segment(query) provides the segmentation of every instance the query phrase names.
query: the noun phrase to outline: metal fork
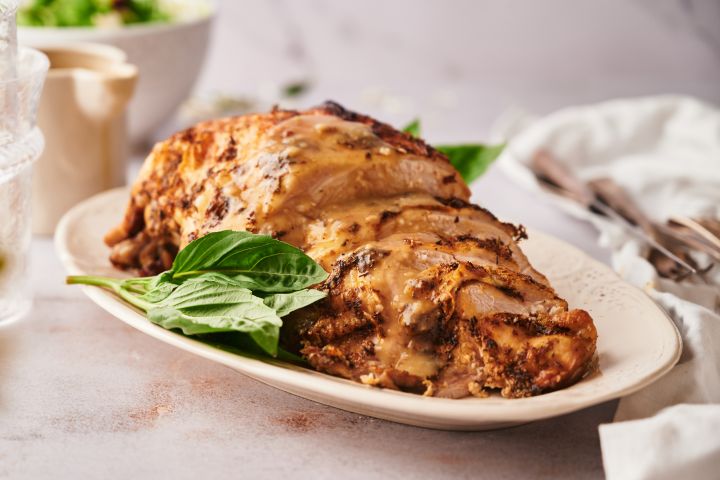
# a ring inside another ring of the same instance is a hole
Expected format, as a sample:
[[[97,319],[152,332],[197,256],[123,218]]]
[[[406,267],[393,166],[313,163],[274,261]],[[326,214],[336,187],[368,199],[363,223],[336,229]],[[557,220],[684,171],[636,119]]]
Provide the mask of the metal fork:
[[[552,155],[545,151],[538,151],[531,161],[530,168],[542,185],[557,194],[575,201],[588,208],[604,215],[621,226],[629,233],[649,245],[656,251],[684,269],[686,274],[676,275],[676,280],[681,280],[689,275],[697,275],[705,282],[703,275],[713,267],[713,263],[704,268],[698,268],[690,257],[680,258],[680,249],[670,247],[668,238],[672,238],[675,244],[681,243],[686,248],[705,253],[720,261],[720,248],[716,251],[712,248],[698,248],[706,242],[698,242],[696,238],[681,234],[670,228],[652,221],[642,211],[629,197],[619,185],[607,178],[599,179],[586,183],[577,178],[563,165],[556,161]],[[670,274],[666,271],[662,271],[656,266],[660,273]]]

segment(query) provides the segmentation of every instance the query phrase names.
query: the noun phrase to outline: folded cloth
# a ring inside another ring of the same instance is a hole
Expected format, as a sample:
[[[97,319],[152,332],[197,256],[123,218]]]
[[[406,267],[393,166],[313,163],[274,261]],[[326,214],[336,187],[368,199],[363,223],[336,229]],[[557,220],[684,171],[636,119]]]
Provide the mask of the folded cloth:
[[[600,426],[605,470],[607,477],[611,479],[701,479],[718,478],[720,461],[718,454],[720,447],[720,405],[692,405],[682,404],[666,409],[650,418]]]
[[[499,161],[506,173],[526,187],[545,194],[526,165],[538,150],[545,149],[582,179],[609,177],[621,186],[650,218],[663,223],[671,215],[720,218],[720,110],[691,98],[678,96],[662,96],[648,98],[617,100],[590,106],[569,108],[539,119],[519,114],[503,119],[496,125],[495,133],[510,141]],[[677,366],[659,381],[621,400],[613,423],[599,427],[606,476],[611,479],[674,478],[720,478],[720,286],[720,265],[707,274],[707,284],[694,277],[679,283],[660,278],[644,256],[646,247],[612,223],[567,200],[552,196],[569,213],[592,222],[601,232],[599,243],[612,249],[612,267],[627,281],[641,288],[668,312],[683,337],[683,354]]]

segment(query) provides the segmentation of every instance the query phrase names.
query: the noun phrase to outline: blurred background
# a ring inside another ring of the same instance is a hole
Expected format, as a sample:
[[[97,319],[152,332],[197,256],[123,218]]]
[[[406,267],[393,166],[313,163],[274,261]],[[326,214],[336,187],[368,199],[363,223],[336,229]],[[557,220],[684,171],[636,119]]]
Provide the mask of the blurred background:
[[[221,0],[212,33],[207,60],[195,90],[200,98],[244,98],[250,110],[274,103],[299,108],[330,99],[399,126],[414,118],[422,118],[424,135],[429,142],[490,141],[492,126],[521,111],[542,115],[564,107],[616,98],[664,94],[689,94],[716,105],[720,103],[720,2],[713,0],[548,0],[541,2],[521,0],[391,1],[340,2],[327,0],[269,1]],[[518,220],[571,241],[599,259],[608,261],[609,253],[595,244],[597,233],[591,225],[572,219],[546,203],[545,199],[518,188],[496,167],[472,185],[473,200],[491,209],[501,217]],[[286,86],[303,86],[299,95],[282,98]],[[167,135],[178,123],[167,125],[157,139]]]
[[[206,65],[197,86],[197,92],[216,92],[268,99],[283,85],[299,81],[311,85],[300,104],[307,105],[329,98],[397,124],[417,116],[422,117],[426,133],[434,140],[481,140],[499,116],[514,107],[542,114],[568,105],[594,102],[610,98],[667,93],[688,93],[717,104],[720,100],[720,2],[713,0],[548,0],[541,2],[522,0],[495,1],[461,0],[452,1],[370,0],[359,3],[324,0],[268,1],[220,0]]]
[[[329,99],[399,127],[418,117],[422,122],[422,136],[429,142],[499,142],[498,127],[527,114],[541,116],[567,106],[589,104],[611,99],[667,94],[685,94],[716,105],[720,103],[720,0],[546,0],[540,3],[527,0],[384,1],[342,2],[326,0],[163,0],[152,2],[129,1],[111,4],[125,10],[125,18],[103,15],[92,17],[93,27],[67,28],[57,23],[65,20],[38,9],[33,18],[42,25],[19,28],[19,39],[35,46],[81,41],[106,43],[123,49],[140,74],[128,111],[131,160],[128,179],[132,180],[153,143],[200,120],[269,109],[276,104],[288,108],[305,108]],[[473,199],[503,217],[540,228],[582,246],[597,258],[608,261],[608,253],[595,246],[597,233],[589,224],[568,218],[544,200],[510,182],[497,166],[473,184]],[[77,22],[78,5],[103,5],[102,0],[49,1],[49,5],[74,5],[68,21]],[[160,5],[163,9],[144,13],[127,18],[129,5]],[[48,5],[48,1],[26,0],[26,5]],[[46,133],[56,128],[57,123],[45,126],[41,125]],[[117,185],[96,185],[97,192]],[[124,20],[145,24],[122,26]],[[54,144],[47,151],[60,151]]]

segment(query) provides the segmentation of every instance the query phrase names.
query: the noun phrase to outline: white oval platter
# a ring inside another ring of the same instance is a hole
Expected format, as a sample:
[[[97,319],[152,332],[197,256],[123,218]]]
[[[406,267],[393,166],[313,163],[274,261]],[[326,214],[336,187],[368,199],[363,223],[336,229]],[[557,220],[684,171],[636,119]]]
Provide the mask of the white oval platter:
[[[529,239],[521,244],[523,249],[535,267],[546,275],[560,295],[573,307],[587,310],[593,317],[599,333],[598,348],[599,370],[571,387],[529,398],[507,399],[495,395],[485,398],[446,399],[425,397],[366,386],[280,361],[251,358],[227,352],[150,323],[141,313],[100,288],[82,287],[87,295],[103,309],[133,327],[159,340],[199,356],[227,366],[271,386],[317,402],[353,412],[411,425],[447,430],[480,430],[504,427],[565,414],[637,391],[665,374],[678,361],[681,351],[681,340],[674,325],[664,312],[641,291],[625,283],[606,266],[590,258],[579,250],[559,240],[533,230]],[[127,189],[115,189],[90,198],[67,213],[57,228],[55,240],[58,253],[69,274],[124,276],[107,261],[109,251],[102,241],[103,235],[121,219],[128,197]]]

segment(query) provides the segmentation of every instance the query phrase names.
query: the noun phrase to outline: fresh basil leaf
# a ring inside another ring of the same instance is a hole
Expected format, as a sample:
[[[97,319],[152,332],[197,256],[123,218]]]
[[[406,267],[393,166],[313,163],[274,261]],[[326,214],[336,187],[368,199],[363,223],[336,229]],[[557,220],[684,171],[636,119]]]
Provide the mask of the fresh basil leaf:
[[[157,306],[171,306],[175,308],[183,308],[222,305],[258,301],[262,303],[262,299],[255,297],[249,289],[243,287],[243,283],[216,272],[209,272],[196,277],[189,278],[174,288],[163,300],[158,302]],[[163,290],[167,284],[160,284],[157,289]]]
[[[493,146],[488,146],[477,144],[469,144],[465,145],[437,146],[435,148],[446,155],[451,163],[460,174],[465,182],[469,184],[484,173],[490,165],[500,154],[506,145],[502,144]]]
[[[403,128],[403,132],[408,133],[414,137],[419,138],[421,134],[421,123],[419,119],[415,119]]]
[[[248,334],[261,349],[274,357],[277,353],[280,325],[274,323],[279,320],[274,311],[261,303],[242,303],[220,309],[189,309],[181,310],[170,307],[165,307],[148,310],[147,317],[150,321],[167,329],[179,329],[186,335],[194,335],[211,333],[236,331]]]
[[[180,329],[185,335],[203,335],[226,332],[235,332],[272,356],[278,353],[279,333],[282,322],[280,317],[323,298],[326,293],[306,288],[324,280],[328,274],[309,257],[296,248],[267,236],[235,231],[224,231],[209,234],[191,243],[178,253],[172,269],[156,276],[127,279],[90,276],[71,276],[66,280],[71,284],[93,285],[111,290],[128,303],[145,312],[149,321],[169,329]]]
[[[176,289],[178,285],[168,282],[163,282],[153,287],[142,295],[141,295],[140,299],[153,303],[158,303],[164,300]]]
[[[172,271],[165,271],[153,277],[149,277],[148,288],[153,289],[164,283],[172,283]]]
[[[314,289],[305,289],[296,292],[271,294],[264,297],[263,301],[266,305],[275,310],[278,316],[283,317],[294,311],[307,306],[326,297],[327,293]]]
[[[319,265],[297,248],[268,236],[239,231],[222,231],[208,234],[192,242],[179,252],[170,271],[173,282],[177,283],[181,279],[215,271],[231,277],[253,291],[276,293],[297,291],[321,282],[327,278],[327,273]]]
[[[265,351],[271,355],[276,355],[279,338],[279,332],[282,322],[275,310],[265,304],[262,299],[254,296],[250,290],[240,287],[240,283],[218,273],[210,273],[188,279],[176,287],[161,301],[147,310],[147,318],[152,322],[168,329],[177,328],[187,335],[194,335],[218,332],[229,332],[233,331],[246,333]]]
[[[204,343],[231,353],[253,358],[261,359],[266,358],[267,354],[261,349],[257,345],[248,335],[237,332],[223,332],[203,335],[200,337]],[[276,359],[303,366],[308,366],[307,361],[301,357],[286,350],[281,347],[278,347]]]

